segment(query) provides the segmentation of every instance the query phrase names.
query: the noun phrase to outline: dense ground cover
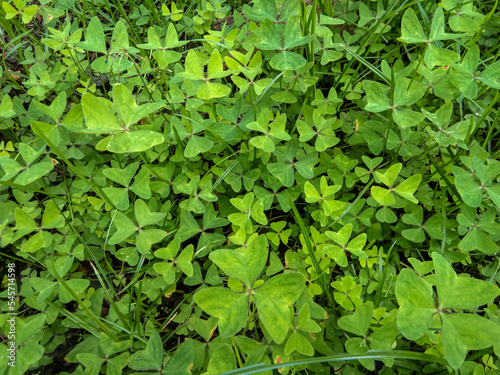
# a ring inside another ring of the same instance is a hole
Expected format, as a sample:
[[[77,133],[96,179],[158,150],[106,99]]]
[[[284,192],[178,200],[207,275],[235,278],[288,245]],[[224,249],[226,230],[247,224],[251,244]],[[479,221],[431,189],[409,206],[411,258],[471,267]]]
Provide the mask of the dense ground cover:
[[[35,1],[13,0],[0,4],[0,36],[3,46],[0,87],[0,238],[2,262],[0,373],[13,374],[331,374],[379,373],[384,374],[497,374],[500,366],[499,255],[500,226],[499,59],[500,19],[496,1],[339,1],[263,0],[246,3],[197,0],[191,2],[52,0]]]

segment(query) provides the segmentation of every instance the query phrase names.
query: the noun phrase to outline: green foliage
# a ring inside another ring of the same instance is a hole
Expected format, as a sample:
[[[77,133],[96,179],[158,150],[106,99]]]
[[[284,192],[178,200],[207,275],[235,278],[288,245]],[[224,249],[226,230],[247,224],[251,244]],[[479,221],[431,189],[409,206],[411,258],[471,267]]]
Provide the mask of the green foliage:
[[[499,252],[500,230],[500,183],[498,20],[497,2],[451,0],[436,2],[288,0],[156,2],[55,0],[35,2],[5,0],[0,7],[3,52],[0,73],[0,242],[3,259],[0,328],[8,336],[13,316],[16,337],[5,337],[0,348],[6,354],[13,344],[16,368],[8,356],[0,355],[0,373],[110,374],[159,373],[178,375],[215,374],[437,373],[496,374],[500,365]]]

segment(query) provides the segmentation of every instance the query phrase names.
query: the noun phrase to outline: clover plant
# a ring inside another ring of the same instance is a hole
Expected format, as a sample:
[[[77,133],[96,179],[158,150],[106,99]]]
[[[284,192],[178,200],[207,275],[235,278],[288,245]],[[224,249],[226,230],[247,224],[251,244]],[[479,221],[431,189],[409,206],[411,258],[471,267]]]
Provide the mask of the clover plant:
[[[65,374],[364,374],[498,374],[500,366],[500,242],[499,20],[498,1],[276,0],[187,0],[169,1],[3,0],[0,7],[0,36],[3,47],[0,70],[0,231],[2,283],[0,294],[0,374]]]

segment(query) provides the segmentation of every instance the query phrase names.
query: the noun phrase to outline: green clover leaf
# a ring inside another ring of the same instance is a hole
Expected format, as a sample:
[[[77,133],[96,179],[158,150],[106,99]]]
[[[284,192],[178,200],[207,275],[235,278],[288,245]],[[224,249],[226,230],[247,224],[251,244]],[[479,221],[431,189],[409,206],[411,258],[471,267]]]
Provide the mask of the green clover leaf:
[[[341,185],[337,185],[329,186],[325,176],[322,176],[320,180],[320,192],[316,189],[312,183],[308,181],[304,184],[304,192],[306,196],[306,202],[311,203],[315,203],[320,202],[321,207],[326,215],[331,215],[332,213],[341,209],[344,207],[344,202],[335,200],[334,197],[335,193],[341,189]]]
[[[252,192],[247,194],[242,198],[231,198],[230,200],[231,204],[237,208],[241,213],[236,213],[228,215],[228,219],[234,224],[240,227],[245,229],[247,233],[252,233],[252,225],[251,218],[260,224],[267,225],[267,219],[264,213],[264,205],[262,201],[258,200],[254,203],[254,195]]]
[[[366,233],[362,233],[350,241],[353,225],[350,223],[341,228],[338,232],[328,231],[324,233],[338,245],[329,245],[325,246],[324,250],[327,255],[338,263],[342,267],[347,267],[347,260],[346,251],[351,253],[361,258],[369,258],[363,249],[366,243],[367,237]]]
[[[229,276],[239,280],[245,284],[247,288],[251,288],[253,284],[261,273],[267,261],[268,251],[268,245],[265,236],[259,236],[246,247],[239,250],[228,250],[224,249],[211,252],[209,258],[225,273]]]
[[[371,192],[374,199],[380,204],[384,206],[392,206],[395,202],[395,198],[393,194],[393,191],[402,197],[414,203],[418,203],[418,200],[413,196],[420,183],[422,176],[418,174],[413,175],[395,187],[394,184],[398,176],[402,166],[401,162],[389,167],[385,173],[376,172],[376,177],[390,189],[386,189],[381,187],[375,186],[371,188]]]
[[[155,251],[154,255],[159,258],[167,260],[167,262],[158,262],[153,264],[153,269],[164,277],[165,281],[169,284],[173,284],[175,280],[175,266],[188,276],[193,276],[193,266],[192,262],[194,251],[193,245],[189,245],[178,255],[180,248],[181,240],[178,238],[174,238],[167,246],[166,248],[161,248]]]
[[[473,314],[443,314],[443,310],[452,308],[472,310],[493,300],[499,293],[499,287],[485,281],[457,275],[447,260],[434,251],[432,255],[435,271],[435,279],[438,298],[437,303],[434,302],[432,286],[409,269],[404,269],[400,272],[396,284],[396,296],[400,306],[397,313],[397,321],[398,327],[402,334],[409,339],[416,340],[425,334],[433,322],[437,322],[434,315],[440,315],[443,323],[441,334],[446,357],[453,368],[459,368],[464,361],[467,350],[474,350],[478,347],[487,347],[499,341],[500,327],[487,319]],[[471,327],[482,327],[486,329],[479,335],[471,335]]]
[[[259,236],[251,242],[247,247],[240,250],[218,250],[211,253],[210,258],[229,276],[242,281],[246,286],[247,291],[237,292],[226,288],[214,287],[206,288],[197,292],[194,297],[195,302],[207,313],[219,319],[219,332],[222,337],[231,337],[245,326],[248,315],[249,296],[253,295],[262,325],[276,343],[282,343],[285,339],[291,326],[291,313],[290,306],[297,300],[305,285],[305,278],[299,273],[286,273],[275,276],[256,288],[251,288],[254,282],[262,271],[267,260],[268,252],[268,245],[265,236]]]

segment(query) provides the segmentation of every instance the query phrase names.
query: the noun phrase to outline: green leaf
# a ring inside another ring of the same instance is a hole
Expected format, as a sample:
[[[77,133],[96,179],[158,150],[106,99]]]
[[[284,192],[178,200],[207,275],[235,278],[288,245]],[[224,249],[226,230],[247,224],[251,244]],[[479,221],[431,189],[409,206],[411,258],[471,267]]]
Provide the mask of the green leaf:
[[[450,122],[453,110],[453,103],[448,101],[443,105],[434,113],[429,112],[422,108],[421,110],[430,121],[434,124],[440,129],[445,128]]]
[[[152,195],[151,190],[149,185],[150,181],[150,176],[149,169],[144,166],[134,178],[134,183],[130,186],[130,190],[138,196],[144,199],[150,199]]]
[[[180,231],[176,233],[176,238],[179,238],[182,242],[190,238],[200,232],[201,232],[201,228],[199,226],[197,222],[190,213],[186,213],[181,217],[181,222]]]
[[[334,292],[335,299],[345,310],[354,310],[356,306],[361,306],[363,302],[360,297],[361,292],[363,288],[361,284],[356,284],[352,276],[349,275],[341,278],[341,281],[337,280],[332,282],[330,285],[340,292]]]
[[[28,185],[30,184],[39,178],[44,176],[48,173],[54,169],[54,164],[51,162],[40,162],[31,166],[27,169],[18,175],[14,181],[14,183],[22,185]]]
[[[138,234],[136,244],[137,249],[142,254],[146,254],[150,252],[152,245],[161,241],[165,238],[166,234],[165,230],[156,229],[152,229],[140,230],[138,227]]]
[[[494,300],[499,294],[499,288],[492,284],[485,281],[467,277],[458,277],[452,288],[445,293],[440,295],[440,305],[445,308],[473,309],[486,304]],[[436,267],[436,273],[438,272]]]
[[[26,212],[21,209],[17,207],[14,211],[14,215],[16,223],[16,227],[14,227],[18,230],[23,230],[27,229],[31,231],[37,229],[38,227],[36,223]]]
[[[449,364],[452,368],[457,369],[461,366],[465,359],[467,352],[467,347],[460,338],[458,334],[454,325],[449,322],[448,318],[445,314],[442,318],[443,323],[441,330],[441,334],[445,356]]]
[[[83,129],[83,123],[84,117],[83,115],[82,104],[77,104],[70,109],[65,116],[61,124],[66,128],[71,131],[77,131]]]
[[[249,288],[251,288],[263,269],[267,261],[268,255],[268,245],[266,237],[261,235],[249,243],[247,247],[241,248],[234,250],[223,249],[214,251],[210,253],[209,258],[229,276],[241,281]]]
[[[358,337],[354,337],[347,340],[345,344],[345,347],[348,353],[357,354],[363,354],[367,352],[368,348],[366,343],[363,339]],[[373,371],[374,369],[374,365],[373,360],[366,360],[360,359],[360,363],[364,365],[368,370]]]
[[[267,218],[265,214],[264,213],[264,206],[262,201],[259,200],[253,204],[250,213],[251,218],[255,220],[258,223],[262,225],[267,225]]]
[[[20,165],[14,160],[6,156],[2,156],[1,158],[0,156],[0,165],[5,173],[2,177],[1,181],[6,181],[17,175],[19,171],[23,170],[23,167]]]
[[[32,121],[31,126],[33,130],[36,134],[40,135],[40,133],[44,134],[55,146],[59,146],[61,138],[60,132],[59,131],[58,126],[38,121]]]
[[[30,6],[24,7],[21,14],[23,23],[27,24],[27,23],[31,22],[31,21],[35,15],[38,9],[38,6],[36,5],[32,5]]]
[[[84,50],[103,53],[107,53],[105,37],[101,22],[97,16],[94,16],[89,23],[86,28],[85,33],[85,41],[77,43],[77,46],[84,49]]]
[[[13,117],[16,113],[13,109],[13,105],[12,100],[8,94],[5,94],[0,104],[0,117],[8,118]],[[3,2],[3,4],[8,4],[4,2]]]
[[[430,33],[429,36],[429,40],[432,42],[440,40],[445,40],[450,39],[461,38],[467,34],[452,34],[444,32],[445,24],[443,8],[438,6],[433,16]]]
[[[39,232],[34,235],[30,237],[27,241],[22,244],[21,249],[22,252],[32,253],[37,251],[45,246],[49,246],[52,238],[51,237],[50,233],[44,232]],[[46,239],[47,237],[48,235],[48,240]]]
[[[110,239],[108,243],[112,245],[117,244],[124,241],[130,237],[134,233],[138,230],[137,225],[124,214],[121,212],[117,211],[114,217],[113,223],[117,229],[117,230]]]
[[[138,252],[142,255],[151,255],[151,249],[153,244],[163,241],[166,235],[165,231],[157,229],[149,229],[147,230],[139,231],[137,237],[136,244],[136,248]],[[165,280],[169,285],[175,282],[174,262],[170,263],[166,262],[155,263],[153,268],[159,273],[163,275]],[[154,267],[158,265],[158,268]]]
[[[411,340],[416,340],[423,336],[431,324],[432,318],[436,311],[433,298],[432,287],[425,281],[419,278],[414,272],[409,269],[403,269],[398,276],[396,283],[396,297],[400,307],[397,312],[397,322],[400,332],[407,338]]]
[[[220,53],[217,49],[214,49],[210,57],[207,69],[207,78],[210,79],[221,78],[226,76],[230,74],[230,72],[224,72],[223,70],[222,59]]]
[[[495,89],[500,89],[500,62],[496,62],[488,66],[481,74],[478,78],[478,80],[482,82],[488,86]]]
[[[294,167],[301,176],[307,179],[311,179],[314,178],[314,169],[315,165],[319,162],[317,154],[313,152],[308,154],[304,157],[294,163]]]
[[[163,361],[163,346],[160,335],[157,331],[153,330],[149,339],[145,350],[141,350],[136,352],[130,357],[128,365],[131,368],[135,370],[148,371],[146,370],[155,371],[161,370]]]
[[[366,80],[362,82],[362,86],[366,93],[367,97],[367,104],[364,109],[371,112],[382,112],[387,110],[393,107],[389,100],[387,94],[390,88],[378,82]]]
[[[205,137],[199,137],[201,136],[192,135],[189,140],[184,151],[184,156],[188,158],[192,158],[202,153],[209,151],[213,147],[214,143],[209,139]]]
[[[285,273],[272,278],[256,289],[252,293],[255,299],[260,319],[264,327],[271,337],[277,344],[281,344],[285,339],[291,326],[291,320],[292,314],[290,308],[293,303],[297,300],[305,286],[305,279],[301,274],[295,273]]]
[[[158,67],[161,69],[166,69],[169,65],[178,61],[182,58],[182,54],[178,52],[174,51],[166,50],[157,50],[159,51],[154,51],[153,54],[154,59],[158,62]]]
[[[210,315],[219,318],[219,332],[221,337],[230,337],[234,335],[243,328],[246,322],[248,313],[248,297],[246,293],[237,293],[229,289],[217,287],[210,287],[199,291],[194,296],[194,300],[200,308]]]
[[[388,187],[392,187],[394,184],[400,172],[402,167],[402,163],[398,163],[393,165],[384,172],[383,174],[377,171],[376,176]]]
[[[256,2],[253,8],[244,3],[243,9],[245,16],[251,19],[258,21],[263,21],[267,19],[274,21],[276,20],[277,11],[275,3],[265,1],[261,1],[257,3]]]
[[[419,85],[415,84],[410,86],[410,89],[403,78],[396,81],[394,92],[394,107],[409,106],[414,104],[424,96],[428,88],[423,85]]]
[[[439,305],[441,309],[448,308],[473,309],[493,301],[499,295],[500,291],[498,287],[485,281],[467,277],[458,277],[452,267],[445,258],[436,252],[432,253],[436,275],[436,285],[439,298]]]
[[[60,257],[53,263],[54,267],[52,267],[52,261],[48,260],[47,259],[46,264],[47,268],[52,275],[56,276],[56,272],[59,277],[64,278],[64,277],[67,273],[71,267],[74,261],[74,257],[64,256]]]
[[[86,126],[85,132],[97,134],[114,132],[123,130],[123,128],[119,125],[113,110],[113,103],[104,98],[97,97],[87,92],[82,97],[82,108]]]
[[[231,90],[229,86],[218,83],[208,82],[203,82],[199,87],[197,93],[197,98],[204,100],[212,99],[224,97],[230,94]]]
[[[47,106],[37,101],[34,101],[34,104],[44,113],[50,117],[56,122],[60,122],[59,121],[62,115],[66,108],[66,92],[64,91],[59,94],[49,106]],[[1,105],[0,108],[1,110]]]
[[[153,269],[158,273],[163,276],[165,281],[168,285],[172,285],[175,281],[175,275],[174,264],[171,262],[157,262],[153,264]],[[161,249],[157,250],[160,251]]]
[[[393,118],[396,124],[397,124],[404,129],[416,126],[424,120],[425,116],[421,113],[417,112],[407,109],[403,109],[397,108],[393,113]]]
[[[153,27],[149,27],[147,32],[148,36],[147,38],[148,42],[147,44],[138,44],[137,47],[147,49],[158,49],[162,48],[162,44],[159,39],[158,35]]]
[[[469,252],[470,251],[478,250],[486,254],[495,254],[498,250],[498,244],[493,241],[488,235],[478,228],[476,227],[471,229],[461,241],[458,245],[459,249]]]
[[[236,359],[232,347],[227,344],[223,344],[219,346],[215,350],[211,355],[210,360],[207,367],[208,375],[217,375],[237,368],[236,363]]]
[[[65,225],[65,221],[59,209],[56,205],[53,200],[47,202],[44,210],[42,220],[42,228],[46,230],[48,229],[59,228]]]
[[[282,44],[280,40],[280,36],[277,31],[275,23],[268,19],[266,19],[261,22],[260,28],[256,30],[256,34],[261,38],[260,42],[256,44],[256,47],[262,50],[282,50]]]
[[[299,17],[290,16],[287,20],[284,33],[284,49],[290,50],[294,48],[308,43],[315,39],[315,35],[302,36],[302,30],[301,32]]]
[[[166,213],[151,212],[147,204],[141,199],[137,199],[134,204],[134,214],[138,224],[142,228],[146,226],[157,224],[166,217]]]
[[[472,314],[455,313],[446,315],[446,319],[455,329],[455,331],[461,340],[469,350],[479,350],[484,349],[496,344],[500,343],[500,326],[492,321],[478,315]]]
[[[203,65],[200,60],[194,49],[190,49],[186,56],[185,63],[185,73],[181,76],[185,78],[197,80],[204,80],[205,78],[203,69]]]
[[[420,243],[422,243],[425,239],[425,235],[422,229],[420,228],[413,228],[409,229],[406,229],[402,231],[402,233],[403,237],[413,242]]]
[[[332,259],[341,267],[347,267],[348,263],[347,257],[345,251],[340,247],[338,246],[328,245],[324,247],[324,249],[325,253]]]
[[[19,13],[13,6],[5,1],[3,1],[2,4],[2,6],[5,12],[6,12],[6,17],[5,15],[6,20],[12,19],[12,18],[16,17]]]
[[[123,121],[126,127],[130,126],[132,123],[132,119],[137,109],[137,104],[131,92],[124,84],[118,84],[113,87],[112,93],[113,95],[113,103],[119,115]]]
[[[124,49],[129,51],[133,51],[135,49],[131,49],[129,43],[129,39],[127,29],[125,23],[120,19],[116,24],[114,28],[110,45],[109,54],[113,54],[119,52]],[[139,52],[137,49],[137,53]]]
[[[138,263],[139,259],[139,255],[137,250],[134,248],[128,247],[127,247],[119,249],[116,253],[116,258],[124,262],[127,262],[130,266],[134,266]]]
[[[436,276],[436,286],[439,298],[440,298],[440,307],[446,299],[446,295],[448,292],[454,285],[456,281],[457,277],[456,273],[446,259],[442,256],[436,252],[431,254],[433,260]]]
[[[352,231],[352,224],[350,223],[341,228],[338,232],[326,231],[325,234],[331,239],[342,247],[346,247],[347,244],[350,238]]]
[[[315,321],[310,318],[310,311],[309,304],[305,303],[302,307],[299,312],[299,315],[297,321],[297,329],[299,329],[305,332],[312,333],[314,333],[321,332],[321,328]]]
[[[175,351],[173,356],[168,362],[163,371],[165,374],[174,375],[190,375],[193,366],[195,361],[195,350],[192,342],[188,341],[184,341]]]
[[[250,143],[255,147],[261,149],[265,152],[270,153],[274,152],[275,148],[275,145],[272,139],[268,136],[257,136],[250,139]]]
[[[159,249],[155,251],[154,255],[157,257],[171,261],[173,261],[175,258],[180,248],[181,240],[178,238],[174,238],[167,246]]]
[[[373,303],[369,301],[358,307],[352,315],[346,315],[339,318],[338,323],[339,327],[346,331],[353,333],[360,336],[366,336],[366,335],[371,323],[373,311]]]
[[[178,36],[175,25],[173,23],[169,23],[168,25],[167,32],[165,38],[165,48],[175,48],[181,46],[182,46],[188,42],[186,41],[179,41]],[[175,7],[175,5],[173,2],[173,7]]]
[[[310,342],[300,333],[298,331],[294,330],[288,339],[284,351],[285,355],[290,355],[295,351],[301,354],[308,356],[314,356],[314,349]]]
[[[375,216],[377,220],[381,222],[382,223],[395,223],[398,219],[394,212],[388,207],[382,207],[377,211]]]
[[[460,59],[460,55],[450,50],[438,47],[433,44],[429,44],[424,55],[424,60],[427,66],[431,69],[437,66],[443,66],[450,65],[456,63]]]
[[[46,322],[47,318],[46,314],[41,313],[34,316],[28,317],[24,319],[25,324],[20,327],[16,333],[16,344],[21,345],[38,333],[42,330]],[[16,318],[16,320],[16,326],[18,323]]]
[[[271,252],[270,254],[269,261],[269,265],[266,271],[266,276],[271,276],[283,270],[283,265],[278,257],[275,252]],[[269,232],[268,235],[270,234]]]
[[[103,175],[107,178],[125,187],[129,187],[132,179],[135,174],[136,174],[139,163],[135,162],[128,165],[124,168],[107,168],[102,170]]]
[[[101,56],[94,60],[91,64],[91,68],[96,72],[102,74],[117,73],[129,69],[134,63],[127,58],[120,56],[121,57],[114,56],[113,58],[109,58],[106,56]]]
[[[281,71],[288,70],[295,70],[299,69],[304,66],[308,62],[305,58],[297,53],[288,51],[284,51],[275,55],[270,61],[269,63],[273,69]]]
[[[110,374],[118,374],[122,373],[122,370],[126,367],[129,360],[130,354],[127,352],[123,352],[123,353],[108,359],[106,363],[106,372]]]
[[[86,288],[90,285],[90,281],[85,279],[71,279],[65,281],[66,285],[72,292],[78,296],[84,292]],[[73,297],[65,286],[59,284],[59,298],[62,303],[68,303],[72,301]]]
[[[287,163],[268,163],[267,168],[271,174],[279,180],[285,187],[290,187],[294,185],[295,179],[293,166]]]
[[[492,185],[494,186],[487,186],[486,189],[487,192],[489,197],[497,207],[498,208],[500,208],[500,186],[496,185]]]
[[[377,186],[373,186],[371,189],[371,193],[374,199],[380,204],[384,206],[390,206],[394,204],[395,203],[395,199],[392,193],[388,190]]]
[[[368,258],[367,254],[363,251],[363,249],[366,243],[367,239],[367,235],[366,233],[362,233],[349,242],[349,243],[346,248],[346,250],[357,256],[361,258]]]
[[[193,265],[192,261],[194,253],[194,247],[191,243],[182,251],[180,255],[176,258],[175,263],[183,273],[187,275],[189,277],[193,276],[194,268],[193,270]]]
[[[418,201],[413,195],[417,189],[421,181],[422,176],[419,174],[415,174],[410,177],[394,188],[394,191],[402,197],[414,203],[418,203]]]
[[[443,324],[441,331],[445,356],[452,368],[457,369],[462,365],[468,350],[481,350],[496,344],[500,343],[500,327],[492,321],[474,314],[467,314],[457,313],[455,314],[446,314],[442,316]]]
[[[271,96],[272,99],[277,102],[282,103],[292,104],[296,102],[297,100],[296,96],[291,92],[287,90],[285,91],[281,91],[276,93]]]
[[[118,210],[124,211],[128,209],[130,203],[129,200],[128,190],[127,189],[119,188],[113,188],[109,187],[111,188],[103,188],[103,191],[113,204]]]
[[[33,163],[41,154],[45,149],[45,147],[41,148],[37,151],[27,144],[23,143],[19,143],[19,149],[22,157],[27,165],[29,165]]]
[[[401,27],[401,31],[402,35],[400,39],[407,43],[423,43],[427,42],[427,36],[425,35],[421,25],[421,23],[412,8],[408,8],[403,15],[402,20]]]
[[[211,317],[207,320],[200,319],[193,315],[189,318],[189,323],[200,336],[207,342],[211,339],[214,333],[215,329],[217,325],[217,318]]]
[[[482,200],[483,196],[481,186],[477,183],[475,179],[471,174],[467,173],[456,173],[459,171],[454,167],[455,183],[456,187],[462,198],[467,205],[471,207],[480,207]]]
[[[120,153],[127,153],[142,152],[150,149],[151,148],[164,142],[164,137],[160,133],[149,130],[138,130],[140,131],[128,132],[122,132],[112,136],[107,145],[107,150],[111,152]]]

